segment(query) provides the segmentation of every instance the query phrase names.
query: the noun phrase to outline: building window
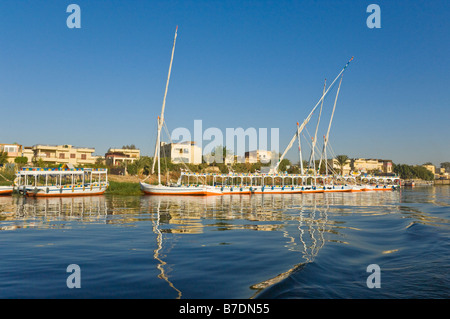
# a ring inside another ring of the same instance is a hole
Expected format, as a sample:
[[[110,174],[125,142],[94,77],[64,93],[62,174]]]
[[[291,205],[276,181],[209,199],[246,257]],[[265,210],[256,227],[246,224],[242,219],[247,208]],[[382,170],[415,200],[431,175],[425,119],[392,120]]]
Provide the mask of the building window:
[[[71,159],[76,158],[76,154],[70,154],[70,158],[73,158]]]
[[[64,159],[65,158],[65,154],[64,153],[60,153],[59,156],[60,159]]]
[[[18,152],[18,147],[16,146],[7,145],[3,147],[4,151],[5,152],[10,153],[14,153]]]
[[[86,154],[81,154],[81,158],[82,160],[86,160],[87,159]]]

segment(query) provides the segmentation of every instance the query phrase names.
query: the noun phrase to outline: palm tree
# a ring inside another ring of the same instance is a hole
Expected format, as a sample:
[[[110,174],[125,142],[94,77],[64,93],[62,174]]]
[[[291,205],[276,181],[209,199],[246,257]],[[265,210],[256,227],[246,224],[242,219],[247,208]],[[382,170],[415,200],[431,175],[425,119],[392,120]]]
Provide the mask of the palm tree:
[[[350,158],[346,155],[339,155],[335,158],[336,160],[339,167],[340,167],[341,175],[343,175],[344,167],[347,162],[349,159]]]
[[[8,159],[8,153],[6,152],[0,151],[0,165],[2,165],[8,163],[7,157]]]
[[[99,168],[104,166],[105,165],[104,161],[106,160],[102,157],[100,156],[96,158],[95,163],[95,167],[98,167]]]

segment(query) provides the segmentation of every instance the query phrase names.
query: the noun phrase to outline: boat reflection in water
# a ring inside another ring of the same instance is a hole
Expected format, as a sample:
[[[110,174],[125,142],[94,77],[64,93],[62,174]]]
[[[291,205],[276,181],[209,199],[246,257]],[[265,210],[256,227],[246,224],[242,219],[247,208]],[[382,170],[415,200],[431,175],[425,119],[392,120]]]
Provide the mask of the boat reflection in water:
[[[107,204],[104,196],[88,196],[48,198],[31,198],[19,196],[0,198],[0,208],[2,225],[1,230],[13,230],[21,228],[62,228],[67,227],[65,221],[93,222],[102,222],[106,221],[107,211]]]
[[[378,214],[384,210],[389,213],[399,209],[400,192],[361,192],[357,193],[330,193],[298,195],[293,194],[229,195],[207,197],[151,196],[86,196],[67,198],[32,198],[20,196],[0,197],[0,230],[13,230],[23,228],[32,228],[54,229],[83,227],[83,234],[91,230],[94,238],[100,230],[103,238],[117,240],[118,250],[113,249],[110,253],[119,255],[132,250],[133,255],[120,256],[129,261],[141,252],[144,263],[136,269],[148,269],[151,256],[150,267],[156,270],[155,281],[163,280],[163,287],[168,287],[167,298],[175,294],[175,298],[210,295],[204,290],[223,285],[233,289],[246,286],[254,296],[313,262],[320,251],[328,243],[345,239],[345,224],[340,217],[351,213]],[[94,252],[102,248],[94,241],[86,241],[83,245],[91,245]],[[122,225],[128,227],[95,227],[89,228],[89,224]],[[210,293],[214,298],[224,296],[217,290]],[[131,248],[126,238],[134,238]],[[124,264],[119,270],[127,269],[128,265]],[[122,240],[121,229],[126,237]],[[139,226],[134,229],[128,226]]]
[[[344,228],[341,224],[336,228],[337,223],[329,218],[329,211],[333,209],[333,216],[338,211],[347,212],[342,207],[390,206],[394,202],[399,202],[399,192],[341,194],[337,193],[319,194],[311,194],[303,196],[275,194],[246,196],[238,196],[202,197],[156,196],[142,197],[140,212],[156,212],[157,217],[154,221],[154,231],[157,235],[157,248],[154,252],[154,258],[159,261],[160,278],[166,281],[177,293],[179,299],[182,295],[181,291],[170,281],[165,269],[175,270],[176,264],[169,267],[166,262],[162,260],[162,255],[167,256],[171,253],[162,254],[165,242],[173,249],[173,234],[200,234],[216,230],[242,230],[273,231],[278,232],[285,242],[284,247],[288,250],[299,253],[296,259],[300,261],[287,270],[260,282],[249,286],[254,292],[253,298],[263,290],[281,281],[294,272],[299,271],[309,263],[313,262],[320,250],[330,239],[330,235],[339,236],[339,227]],[[183,243],[178,239],[179,245]],[[247,252],[252,255],[252,250]]]

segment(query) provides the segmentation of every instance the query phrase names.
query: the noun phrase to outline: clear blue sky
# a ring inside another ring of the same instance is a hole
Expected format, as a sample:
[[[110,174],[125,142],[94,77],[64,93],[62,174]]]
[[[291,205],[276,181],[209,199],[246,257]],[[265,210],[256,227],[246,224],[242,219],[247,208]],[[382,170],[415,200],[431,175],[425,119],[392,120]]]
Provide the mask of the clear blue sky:
[[[430,161],[437,165],[450,159],[449,135],[450,103],[450,1],[330,1],[187,1],[41,0],[31,1],[1,0],[0,5],[0,143],[16,142],[26,146],[37,144],[67,144],[96,147],[96,154],[103,154],[110,148],[134,143],[146,155],[152,154],[156,133],[156,117],[160,113],[175,28],[179,26],[177,43],[166,107],[166,122],[170,130],[180,127],[193,128],[194,119],[203,119],[203,127],[234,128],[280,128],[280,152],[285,147],[295,131],[297,121],[302,122],[321,95],[325,77],[331,82],[352,55],[356,57],[345,74],[331,132],[330,142],[335,153],[356,157],[392,159],[396,163],[419,164]],[[81,29],[68,29],[66,8],[71,2],[81,6]],[[373,2],[381,7],[381,29],[368,29],[366,7]],[[332,106],[335,90],[324,103],[328,111]],[[326,128],[329,113],[324,113],[320,136]],[[288,157],[297,161],[296,146]]]

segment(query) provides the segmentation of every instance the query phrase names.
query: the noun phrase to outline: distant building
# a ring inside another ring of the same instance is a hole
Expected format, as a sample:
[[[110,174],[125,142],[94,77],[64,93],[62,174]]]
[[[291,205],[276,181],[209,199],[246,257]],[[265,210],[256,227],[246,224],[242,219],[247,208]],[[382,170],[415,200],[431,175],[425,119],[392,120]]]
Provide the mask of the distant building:
[[[333,160],[329,160],[328,163],[329,167],[333,170],[338,174],[341,174],[341,168],[336,159],[331,159]],[[345,175],[349,174],[351,170],[352,170],[350,165],[351,161],[350,158],[345,164],[342,169],[344,170],[342,171],[343,175]]]
[[[383,165],[382,169],[383,173],[393,173],[393,164],[392,160],[379,160],[382,161]]]
[[[428,170],[433,173],[434,176],[436,174],[435,170],[435,166],[433,165],[422,165],[422,167],[426,168]]]
[[[224,160],[224,164],[228,165],[232,165],[237,162],[237,156],[236,156],[232,154],[227,153],[225,156]]]
[[[7,154],[7,161],[10,163],[14,163],[15,158],[23,156],[22,155],[22,145],[18,144],[0,144],[0,152],[6,152]]]
[[[245,162],[248,163],[255,163],[260,162],[265,164],[270,162],[272,156],[272,152],[271,151],[263,150],[253,150],[255,151],[251,151],[245,152]]]
[[[440,167],[438,171],[440,173],[436,173],[435,175],[435,179],[449,179],[449,174],[444,167]]]
[[[138,149],[130,149],[126,148],[116,149],[111,148],[110,150],[109,148],[109,152],[119,152],[129,156],[128,157],[134,160],[136,160],[140,158],[140,150]]]
[[[108,153],[105,154],[105,161],[106,165],[113,166],[117,166],[125,164],[126,165],[132,163],[140,158],[140,151],[136,152],[125,152],[124,153],[122,149],[110,149]]]
[[[41,144],[30,147],[33,152],[33,157],[32,161],[37,161],[41,160],[45,163],[50,164],[71,164],[75,166],[90,164],[95,164],[97,157],[93,155],[95,148],[79,147],[74,147],[71,145],[42,145]]]
[[[113,149],[111,148],[105,155],[105,159],[106,165],[115,166],[119,166],[117,165],[132,163],[140,158],[140,150],[138,149]]]
[[[22,156],[27,158],[27,164],[32,164],[34,156],[34,152],[31,146],[24,146],[22,152]]]
[[[202,152],[201,148],[197,146],[195,142],[187,141],[188,142],[176,143],[167,143],[161,142],[160,153],[161,158],[170,158],[172,163],[178,163],[201,164],[202,162]]]
[[[343,171],[344,175],[348,174],[352,171],[359,171],[363,173],[380,173],[389,174],[393,172],[393,164],[391,160],[375,159],[356,158],[354,159],[349,159],[345,165],[344,164]],[[340,172],[340,167],[336,159],[333,159],[330,164],[333,169]]]
[[[352,159],[350,165],[353,165],[353,171],[369,172],[390,173],[392,173],[393,169],[393,164],[391,160],[375,159],[370,159],[359,158],[355,159]]]

